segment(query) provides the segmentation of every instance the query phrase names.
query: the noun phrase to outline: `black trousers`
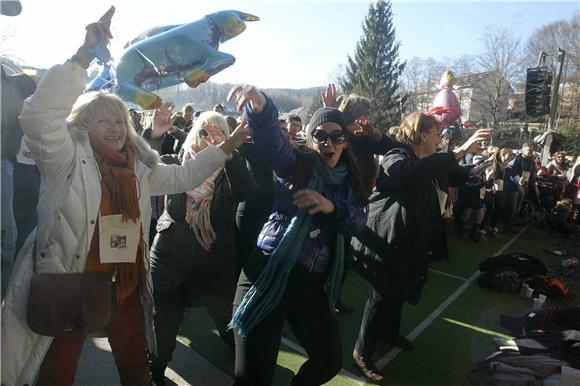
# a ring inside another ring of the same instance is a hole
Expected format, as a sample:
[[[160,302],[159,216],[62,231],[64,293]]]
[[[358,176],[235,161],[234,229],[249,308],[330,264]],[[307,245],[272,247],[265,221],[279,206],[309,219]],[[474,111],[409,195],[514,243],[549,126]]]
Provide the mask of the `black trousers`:
[[[401,296],[394,295],[390,296],[382,296],[371,286],[369,293],[369,297],[366,303],[361,324],[358,338],[355,347],[355,351],[364,358],[371,358],[379,342],[383,339],[387,339],[400,334],[400,324],[404,302]]]
[[[226,327],[231,318],[231,312],[233,293],[229,288],[198,294],[192,300],[182,294],[176,294],[176,296],[154,296],[156,312],[154,318],[154,324],[157,346],[157,355],[150,355],[150,364],[152,372],[157,376],[163,374],[168,364],[172,359],[172,354],[176,347],[176,340],[180,326],[183,320],[186,307],[205,307],[216,325],[220,334],[224,340],[227,338]]]
[[[293,380],[292,385],[321,385],[333,378],[342,369],[342,345],[336,318],[330,310],[327,296],[324,290],[326,276],[309,272],[296,266],[291,273],[283,296],[276,308],[267,316],[244,338],[235,333],[236,349],[234,386],[269,386],[272,382],[285,319],[287,321],[293,333],[308,355],[308,359],[301,367]],[[265,265],[266,257],[258,250],[250,259],[241,273],[234,302],[234,312],[259,275]]]

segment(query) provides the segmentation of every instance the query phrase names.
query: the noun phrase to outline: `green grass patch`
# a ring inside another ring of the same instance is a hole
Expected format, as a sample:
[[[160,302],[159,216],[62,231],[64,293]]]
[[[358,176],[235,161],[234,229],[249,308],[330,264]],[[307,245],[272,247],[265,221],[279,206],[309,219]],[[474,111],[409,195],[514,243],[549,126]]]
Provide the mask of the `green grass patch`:
[[[412,352],[402,352],[384,368],[385,385],[410,386],[420,385],[455,386],[484,384],[477,373],[472,371],[476,363],[495,351],[494,336],[511,334],[499,325],[499,315],[522,316],[531,306],[531,300],[524,300],[515,295],[503,294],[480,288],[474,283],[416,339],[416,349]],[[220,338],[210,317],[204,309],[188,309],[180,333],[180,341],[197,351],[228,374],[233,375],[234,353]],[[505,235],[478,244],[462,239],[450,238],[450,262],[436,262],[431,265],[433,269],[467,279],[477,271],[480,262],[494,254],[512,238]],[[354,307],[356,312],[338,316],[343,345],[344,369],[357,376],[361,375],[352,363],[351,354],[358,334],[360,321],[368,293],[368,284],[356,273],[350,272],[343,288],[342,298],[345,303]],[[403,313],[402,333],[407,334],[426,318],[444,301],[463,284],[462,280],[430,272],[419,306],[405,305]],[[524,252],[546,261],[555,257],[545,253],[543,249],[557,249],[563,245],[560,239],[535,226],[531,227],[503,253]],[[281,343],[273,385],[288,385],[292,376],[305,360],[303,355]],[[347,386],[357,384],[340,374],[327,385]],[[375,360],[384,356],[392,347],[382,344],[377,350]],[[284,337],[297,342],[287,327],[284,332]]]

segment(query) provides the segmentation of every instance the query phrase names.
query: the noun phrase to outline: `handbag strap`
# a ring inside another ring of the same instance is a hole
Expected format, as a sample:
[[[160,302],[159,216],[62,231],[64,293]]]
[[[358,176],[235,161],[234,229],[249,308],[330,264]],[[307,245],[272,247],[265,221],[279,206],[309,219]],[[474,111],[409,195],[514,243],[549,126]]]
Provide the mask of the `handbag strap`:
[[[36,256],[37,252],[37,243],[36,236],[34,240],[32,255],[33,261],[33,274],[37,274],[37,268],[36,264],[37,260]]]

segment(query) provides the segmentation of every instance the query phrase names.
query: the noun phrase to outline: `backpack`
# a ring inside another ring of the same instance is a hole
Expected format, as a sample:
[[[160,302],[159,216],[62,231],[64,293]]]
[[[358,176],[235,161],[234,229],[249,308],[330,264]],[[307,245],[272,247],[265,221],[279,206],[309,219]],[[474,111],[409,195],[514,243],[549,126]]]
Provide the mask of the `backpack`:
[[[516,293],[520,291],[522,283],[522,279],[518,273],[513,271],[491,271],[489,272],[483,272],[479,278],[478,283],[481,287],[488,288],[496,290],[500,292],[509,293]]]
[[[491,257],[483,261],[479,266],[479,270],[482,272],[487,272],[512,271],[517,273],[524,280],[534,275],[545,275],[547,271],[545,264],[541,260],[529,255],[521,253],[513,253]]]
[[[543,294],[549,297],[558,298],[562,298],[568,296],[569,290],[565,284],[561,280],[557,279],[544,275],[535,275],[526,280],[526,283],[538,293]]]
[[[534,275],[546,273],[546,266],[542,261],[532,256],[521,253],[512,253],[510,254],[502,255],[491,257],[483,261],[479,266],[481,274],[479,278],[478,283],[481,287],[488,288],[507,293],[517,293],[520,289],[523,282],[528,278]]]

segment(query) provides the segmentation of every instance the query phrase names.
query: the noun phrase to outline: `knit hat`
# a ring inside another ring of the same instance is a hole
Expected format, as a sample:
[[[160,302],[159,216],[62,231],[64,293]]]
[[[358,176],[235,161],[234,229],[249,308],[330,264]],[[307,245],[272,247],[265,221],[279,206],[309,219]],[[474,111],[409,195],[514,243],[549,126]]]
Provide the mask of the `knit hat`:
[[[326,107],[322,107],[315,111],[309,122],[307,130],[307,136],[310,136],[314,129],[324,123],[331,122],[338,124],[342,129],[342,130],[347,131],[347,127],[345,119],[341,111],[335,108]]]

